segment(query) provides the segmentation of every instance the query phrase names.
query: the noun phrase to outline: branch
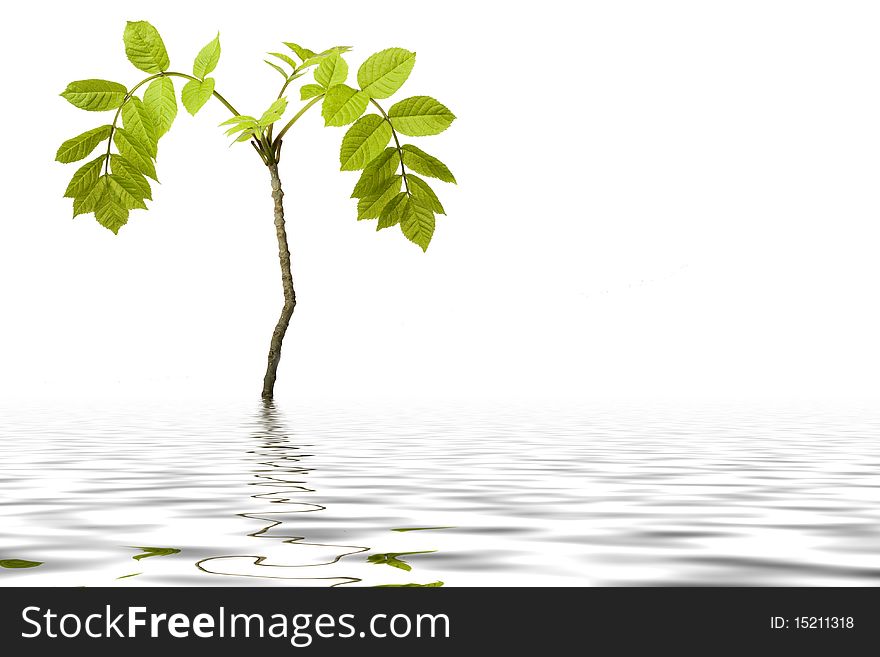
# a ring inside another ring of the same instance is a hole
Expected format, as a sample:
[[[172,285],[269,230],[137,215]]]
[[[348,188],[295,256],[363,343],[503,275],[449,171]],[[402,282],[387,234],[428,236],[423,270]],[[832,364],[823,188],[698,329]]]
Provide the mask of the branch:
[[[314,98],[301,109],[284,127],[278,134],[275,139],[275,143],[279,142],[290,128],[306,111],[323,98],[323,94]]]
[[[369,101],[380,111],[384,118],[388,123],[392,130],[392,134],[395,142],[398,153],[404,185],[407,193],[410,193],[405,167],[403,163],[403,155],[401,146],[395,129],[387,114],[384,110],[372,97]]]

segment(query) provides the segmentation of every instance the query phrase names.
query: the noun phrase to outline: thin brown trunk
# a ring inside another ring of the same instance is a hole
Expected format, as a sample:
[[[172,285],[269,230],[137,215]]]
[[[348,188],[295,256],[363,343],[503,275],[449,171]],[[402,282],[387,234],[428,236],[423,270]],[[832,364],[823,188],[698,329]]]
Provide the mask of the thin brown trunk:
[[[277,165],[273,163],[269,165],[269,169],[271,177],[272,197],[274,201],[274,220],[279,251],[284,297],[284,303],[280,317],[272,335],[268,357],[268,363],[263,385],[262,399],[273,399],[277,371],[280,360],[282,343],[295,307],[296,301],[291,272],[290,255],[286,232],[282,200],[283,196]]]

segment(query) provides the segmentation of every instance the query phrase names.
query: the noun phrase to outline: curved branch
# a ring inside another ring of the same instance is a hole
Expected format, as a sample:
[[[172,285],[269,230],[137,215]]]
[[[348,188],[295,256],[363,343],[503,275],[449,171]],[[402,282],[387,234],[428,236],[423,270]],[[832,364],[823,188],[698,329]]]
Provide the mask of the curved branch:
[[[315,97],[300,110],[284,127],[278,134],[273,143],[279,142],[294,123],[311,107],[325,96],[322,94]]]

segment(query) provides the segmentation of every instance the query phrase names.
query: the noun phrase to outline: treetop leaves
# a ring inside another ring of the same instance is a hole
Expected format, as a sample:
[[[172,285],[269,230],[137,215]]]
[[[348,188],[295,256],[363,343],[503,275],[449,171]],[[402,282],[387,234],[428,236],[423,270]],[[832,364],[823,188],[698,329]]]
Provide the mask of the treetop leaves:
[[[221,50],[219,35],[219,31],[217,36],[210,42],[202,48],[195,58],[193,66],[193,76],[203,79],[215,69],[219,61]]]
[[[151,157],[155,158],[157,154],[157,147],[158,139],[155,126],[152,117],[141,100],[133,95],[122,107],[121,113],[124,128],[140,142],[146,149]]]
[[[131,62],[139,69],[148,73],[159,73],[167,70],[170,64],[165,46],[156,28],[146,21],[128,21],[123,36],[126,55]]]
[[[208,77],[201,81],[190,80],[184,86],[181,93],[181,99],[184,106],[189,113],[194,116],[205,104],[211,97],[213,93],[215,82],[213,78]]]
[[[104,111],[118,108],[126,97],[127,89],[124,85],[111,81],[96,79],[90,79],[71,82],[61,94],[70,103],[79,108],[89,111]]]
[[[344,84],[338,84],[327,90],[322,106],[322,115],[327,126],[343,126],[351,123],[360,117],[366,109],[369,99],[367,95]]]
[[[407,144],[402,146],[403,164],[417,173],[436,178],[445,182],[455,183],[456,181],[448,167],[435,157],[431,156],[415,146]]]
[[[351,196],[353,198],[361,198],[367,195],[375,193],[381,189],[383,184],[394,172],[401,165],[396,147],[389,146],[369,162],[363,170]]]
[[[282,97],[273,102],[271,106],[266,110],[258,121],[259,126],[266,127],[279,120],[286,110],[287,106],[287,101],[286,97]]]
[[[399,89],[408,77],[415,63],[415,53],[401,48],[389,48],[376,53],[365,60],[358,70],[357,79],[360,88],[372,98],[381,99],[387,98]]]
[[[143,95],[143,104],[147,109],[154,123],[157,139],[161,138],[170,128],[177,114],[178,110],[172,78],[162,77],[154,80],[149,84]]]
[[[344,83],[348,75],[348,65],[338,52],[334,51],[324,57],[319,65],[315,70],[314,77],[317,83],[326,88],[339,84]]]
[[[99,143],[109,138],[111,130],[111,125],[106,125],[85,132],[64,142],[57,151],[55,160],[64,163],[69,163],[81,160],[88,156],[95,148]]]
[[[382,151],[391,139],[392,131],[390,124],[378,115],[370,114],[360,118],[349,129],[343,139],[340,151],[341,170],[356,170],[364,168],[366,164]]]
[[[456,117],[448,108],[429,96],[415,96],[400,101],[392,106],[387,113],[393,126],[400,133],[410,136],[425,136],[439,134],[448,128]]]

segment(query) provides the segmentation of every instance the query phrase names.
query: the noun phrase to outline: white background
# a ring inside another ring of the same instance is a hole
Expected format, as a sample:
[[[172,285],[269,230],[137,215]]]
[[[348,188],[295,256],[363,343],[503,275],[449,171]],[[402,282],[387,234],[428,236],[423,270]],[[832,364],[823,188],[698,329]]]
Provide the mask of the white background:
[[[2,223],[0,230],[0,392],[6,400],[74,395],[98,399],[258,395],[271,331],[282,302],[267,172],[248,145],[229,146],[217,124],[228,115],[213,101],[194,119],[183,111],[160,146],[154,201],[115,236],[87,216],[71,221],[70,201],[61,195],[76,166],[53,162],[59,143],[113,116],[79,111],[58,96],[70,80],[98,77],[133,85],[144,76],[125,59],[121,38],[125,20],[149,20],[161,31],[174,69],[189,72],[195,53],[220,30],[223,52],[215,74],[218,90],[246,113],[260,113],[276,94],[281,78],[260,60],[287,39],[317,49],[347,43],[352,73],[371,52],[394,45],[418,51],[414,72],[396,98],[429,93],[459,116],[449,132],[413,141],[449,164],[460,184],[435,186],[446,209],[426,256],[394,229],[375,234],[373,222],[357,222],[350,192],[357,174],[338,172],[338,148],[344,129],[325,127],[314,109],[288,134],[282,165],[298,304],[286,343],[277,392],[279,400],[310,398],[433,402],[442,399],[765,398],[874,398],[878,391],[880,317],[877,310],[880,155],[880,9],[875,2],[744,1],[734,2],[337,2],[150,2],[8,3],[0,29],[3,68]]]

